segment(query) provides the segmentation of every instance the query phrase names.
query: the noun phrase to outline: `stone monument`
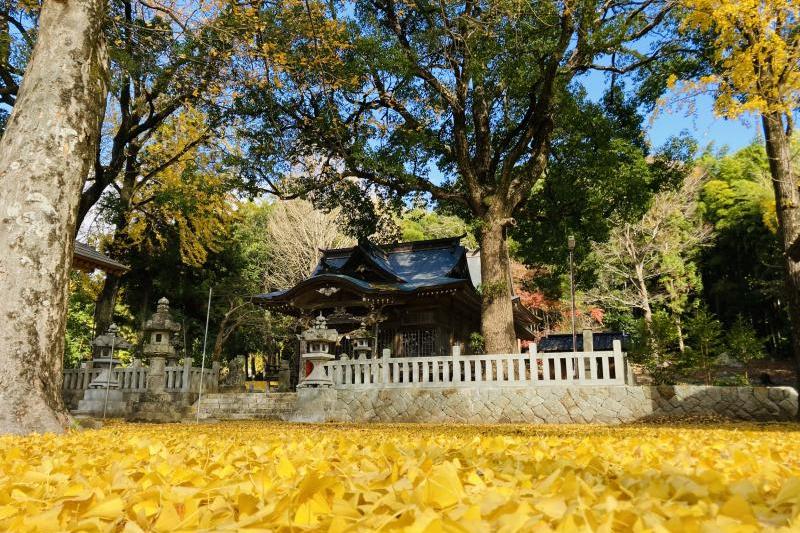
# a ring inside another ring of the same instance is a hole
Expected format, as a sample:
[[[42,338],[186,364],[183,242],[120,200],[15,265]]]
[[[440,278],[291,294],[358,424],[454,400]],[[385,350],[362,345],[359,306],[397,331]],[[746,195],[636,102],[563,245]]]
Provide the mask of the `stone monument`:
[[[118,336],[119,328],[115,324],[111,324],[106,333],[100,335],[92,342],[93,350],[91,368],[102,368],[101,372],[92,380],[84,394],[83,399],[79,401],[76,414],[81,415],[106,416],[123,416],[127,409],[127,403],[123,396],[118,380],[113,370],[120,362],[116,357],[116,350],[129,350],[133,347],[122,338]]]
[[[302,360],[311,364],[311,370],[298,386],[302,388],[317,387],[331,387],[333,383],[330,377],[325,373],[324,364],[336,358],[331,349],[339,339],[337,330],[328,328],[324,316],[320,313],[312,327],[302,332],[299,336],[300,340],[306,342],[307,352],[301,355]]]
[[[163,422],[177,422],[185,418],[193,400],[180,392],[166,392],[166,366],[177,366],[178,353],[176,340],[181,327],[171,316],[167,298],[163,297],[157,302],[157,310],[145,324],[143,328],[143,337],[142,356],[148,363],[147,388],[127,418],[132,421]]]
[[[178,353],[176,349],[178,337],[178,333],[181,329],[181,325],[174,321],[170,313],[168,298],[162,297],[157,303],[157,310],[145,324],[142,331],[144,342],[142,350],[143,357],[151,361],[156,358],[165,358],[167,367],[177,365]]]
[[[247,379],[246,368],[246,358],[242,355],[238,355],[233,360],[228,363],[228,372],[223,383],[220,384],[220,390],[223,392],[244,392]]]

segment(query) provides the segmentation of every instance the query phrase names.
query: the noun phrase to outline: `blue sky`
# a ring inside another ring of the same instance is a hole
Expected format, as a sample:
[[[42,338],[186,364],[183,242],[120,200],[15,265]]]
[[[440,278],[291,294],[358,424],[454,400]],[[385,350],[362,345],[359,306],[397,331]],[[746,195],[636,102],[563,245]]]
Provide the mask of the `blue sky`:
[[[756,139],[760,131],[757,121],[752,117],[747,117],[737,120],[727,120],[716,116],[713,112],[713,99],[709,96],[701,96],[694,99],[695,109],[693,113],[682,112],[662,113],[648,123],[648,136],[653,146],[658,146],[671,136],[686,131],[697,141],[701,149],[712,143],[717,150],[726,145],[731,152],[750,144]]]
[[[713,109],[713,99],[709,94],[691,98],[693,109],[661,110],[654,116],[646,116],[646,126],[648,137],[654,148],[660,146],[669,138],[685,132],[697,141],[701,150],[713,144],[715,151],[727,146],[729,152],[733,152],[753,142],[761,131],[757,122],[752,116],[737,120],[728,120],[715,116]],[[608,75],[597,72],[593,72],[582,77],[580,81],[587,90],[589,97],[598,100],[608,85]],[[628,80],[629,89],[632,82]]]

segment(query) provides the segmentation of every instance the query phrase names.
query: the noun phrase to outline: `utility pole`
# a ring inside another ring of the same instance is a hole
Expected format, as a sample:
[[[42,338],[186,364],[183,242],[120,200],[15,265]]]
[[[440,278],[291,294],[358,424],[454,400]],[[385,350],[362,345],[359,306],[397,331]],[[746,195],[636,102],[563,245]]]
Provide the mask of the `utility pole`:
[[[570,273],[571,308],[572,345],[572,349],[573,353],[577,352],[577,342],[575,320],[576,309],[575,298],[574,273],[574,251],[576,243],[573,235],[568,236],[569,261]]]

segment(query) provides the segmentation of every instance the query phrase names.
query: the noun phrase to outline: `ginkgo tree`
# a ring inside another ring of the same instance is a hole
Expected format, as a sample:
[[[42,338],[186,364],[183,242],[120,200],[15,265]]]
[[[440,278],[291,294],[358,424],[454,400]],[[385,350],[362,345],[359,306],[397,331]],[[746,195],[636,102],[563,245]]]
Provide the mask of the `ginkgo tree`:
[[[794,118],[800,103],[800,3],[794,0],[681,0],[685,10],[682,25],[683,30],[705,45],[702,49],[707,68],[704,75],[683,81],[685,90],[711,90],[715,96],[715,111],[728,119],[751,113],[760,116],[775,197],[779,236],[784,254],[785,292],[792,331],[792,352],[800,370],[800,256],[790,253],[800,240],[800,191],[791,153],[791,142],[795,128]]]
[[[147,145],[128,156],[128,162],[112,193],[105,196],[98,205],[98,215],[115,228],[104,240],[104,248],[123,261],[160,254],[166,246],[178,245],[181,264],[197,267],[203,265],[209,252],[218,251],[228,235],[230,224],[235,217],[236,196],[236,180],[218,164],[221,153],[218,145],[210,139],[206,114],[188,105],[183,111],[167,120],[155,131]],[[108,273],[96,305],[95,322],[97,331],[104,331],[112,321],[114,305],[125,275]],[[171,160],[169,165],[162,164],[166,158]]]

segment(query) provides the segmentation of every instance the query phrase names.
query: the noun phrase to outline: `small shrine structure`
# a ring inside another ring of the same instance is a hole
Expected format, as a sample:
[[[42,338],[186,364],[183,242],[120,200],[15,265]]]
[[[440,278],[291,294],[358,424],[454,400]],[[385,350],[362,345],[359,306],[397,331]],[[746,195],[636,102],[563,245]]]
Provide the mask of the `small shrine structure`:
[[[393,357],[443,356],[451,353],[451,347],[459,346],[464,354],[470,353],[469,342],[471,333],[480,331],[481,302],[476,288],[480,283],[480,253],[467,251],[460,243],[462,236],[401,243],[380,246],[363,239],[354,247],[322,250],[319,262],[310,277],[289,288],[253,297],[255,302],[278,312],[302,318],[309,325],[318,314],[324,316],[327,326],[336,330],[342,336],[333,355],[355,357],[366,352],[363,347],[369,331],[369,346],[373,358],[388,348]],[[532,340],[536,317],[520,304],[518,297],[508,293],[513,302],[515,330],[519,339]],[[301,339],[300,354],[308,353]],[[354,340],[359,343],[359,349],[354,350]]]

